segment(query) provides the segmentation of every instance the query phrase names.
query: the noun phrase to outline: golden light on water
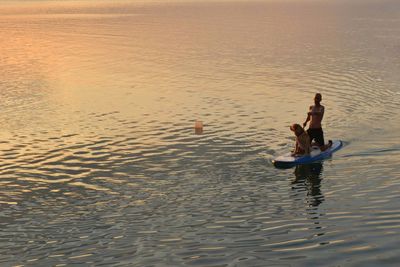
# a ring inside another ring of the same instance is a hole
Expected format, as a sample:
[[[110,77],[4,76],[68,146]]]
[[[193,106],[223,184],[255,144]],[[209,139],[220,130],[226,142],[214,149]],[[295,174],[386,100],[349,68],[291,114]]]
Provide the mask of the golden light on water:
[[[398,244],[387,237],[399,233],[397,200],[399,165],[398,126],[398,64],[395,51],[398,43],[397,2],[386,7],[354,1],[203,1],[100,1],[0,1],[0,225],[0,266],[28,266],[33,262],[38,266],[103,265],[127,264],[141,266],[237,265],[252,266],[278,263],[307,266],[314,262],[338,265],[346,261],[359,265],[397,254]],[[270,160],[293,149],[294,139],[288,125],[303,122],[316,92],[321,92],[326,110],[323,122],[325,139],[344,140],[345,147],[328,160],[286,170],[275,169]]]

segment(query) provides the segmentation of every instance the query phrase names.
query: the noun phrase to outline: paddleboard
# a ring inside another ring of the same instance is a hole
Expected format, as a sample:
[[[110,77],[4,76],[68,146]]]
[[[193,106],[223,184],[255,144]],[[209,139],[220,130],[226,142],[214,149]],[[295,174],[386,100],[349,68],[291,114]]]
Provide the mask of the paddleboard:
[[[323,160],[331,157],[333,153],[337,151],[343,147],[343,142],[339,140],[336,140],[332,142],[332,146],[328,149],[324,151],[322,151],[317,147],[312,147],[311,151],[309,155],[299,156],[292,156],[290,152],[284,155],[278,157],[272,161],[275,167],[289,167],[301,164],[306,164],[314,162]]]

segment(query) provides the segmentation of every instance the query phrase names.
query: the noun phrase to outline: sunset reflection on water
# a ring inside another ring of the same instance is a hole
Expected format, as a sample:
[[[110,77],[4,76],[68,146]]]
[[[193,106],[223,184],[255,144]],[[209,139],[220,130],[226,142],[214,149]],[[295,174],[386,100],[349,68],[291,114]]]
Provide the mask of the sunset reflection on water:
[[[261,266],[281,264],[304,266],[331,264],[342,265],[350,261],[356,265],[381,263],[377,259],[384,258],[389,265],[396,262],[399,208],[397,204],[399,152],[398,138],[399,84],[397,52],[399,27],[397,3],[384,2],[377,13],[376,2],[329,3],[325,1],[206,2],[165,2],[103,1],[1,2],[0,9],[0,161],[0,225],[0,265],[63,265],[214,266]],[[283,170],[274,169],[271,159],[292,149],[294,140],[288,125],[303,122],[316,92],[322,93],[326,112],[323,124],[326,139],[342,139],[346,146],[326,162]],[[203,127],[195,127],[196,121],[202,121]]]

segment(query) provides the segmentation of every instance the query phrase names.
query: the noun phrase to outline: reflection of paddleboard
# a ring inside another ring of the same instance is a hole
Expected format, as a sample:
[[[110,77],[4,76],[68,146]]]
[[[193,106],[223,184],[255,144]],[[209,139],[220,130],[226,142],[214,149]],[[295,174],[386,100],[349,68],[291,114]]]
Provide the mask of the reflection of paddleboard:
[[[306,164],[326,159],[332,156],[332,153],[342,148],[343,144],[343,142],[339,140],[335,140],[330,148],[324,151],[319,151],[321,150],[317,147],[313,147],[311,151],[310,155],[300,156],[292,156],[290,152],[284,155],[278,157],[272,161],[275,167],[289,167],[300,164]]]

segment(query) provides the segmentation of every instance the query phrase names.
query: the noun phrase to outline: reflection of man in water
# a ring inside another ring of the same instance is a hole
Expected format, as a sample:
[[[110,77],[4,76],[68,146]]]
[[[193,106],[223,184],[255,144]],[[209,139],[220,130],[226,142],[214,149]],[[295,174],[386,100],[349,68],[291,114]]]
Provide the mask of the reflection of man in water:
[[[307,194],[311,199],[308,201],[311,206],[317,206],[324,201],[324,196],[323,196],[320,188],[321,180],[320,176],[322,172],[323,168],[322,163],[312,163],[314,164],[301,165],[297,165],[294,173],[296,178],[292,183],[297,185],[297,188],[307,188]]]

